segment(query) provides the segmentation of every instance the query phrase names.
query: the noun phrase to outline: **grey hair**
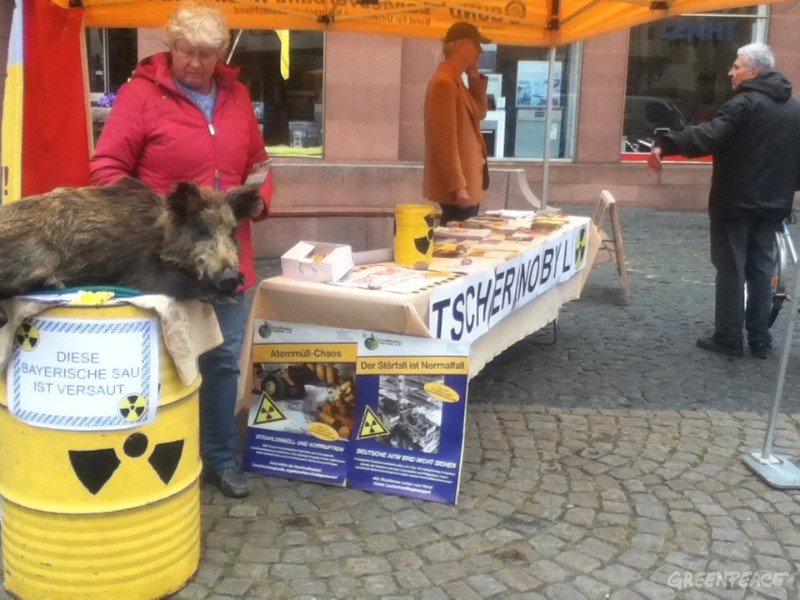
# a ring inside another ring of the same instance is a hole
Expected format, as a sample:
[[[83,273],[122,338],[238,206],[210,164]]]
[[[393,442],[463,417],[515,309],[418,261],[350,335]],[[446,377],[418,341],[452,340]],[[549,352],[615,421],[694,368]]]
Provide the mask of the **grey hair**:
[[[220,56],[227,48],[230,41],[229,29],[223,13],[218,9],[195,2],[188,1],[182,3],[170,16],[164,29],[164,39],[168,46],[173,47],[176,41],[184,40],[192,46],[213,47],[219,50]]]
[[[755,69],[761,74],[772,71],[776,63],[774,54],[767,44],[759,43],[752,43],[741,47],[737,51],[737,56],[745,56],[748,58],[750,67]]]

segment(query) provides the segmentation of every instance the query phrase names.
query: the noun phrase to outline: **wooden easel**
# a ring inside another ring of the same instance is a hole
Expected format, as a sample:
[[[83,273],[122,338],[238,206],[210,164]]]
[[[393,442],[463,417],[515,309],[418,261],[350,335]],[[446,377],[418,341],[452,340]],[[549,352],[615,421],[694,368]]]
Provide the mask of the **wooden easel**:
[[[613,261],[616,263],[624,298],[625,304],[629,304],[632,296],[627,268],[627,261],[620,222],[615,199],[609,191],[603,190],[601,194],[601,198],[596,208],[592,221],[599,231],[601,238],[600,246],[592,266]],[[608,215],[611,234],[610,238],[603,228]]]

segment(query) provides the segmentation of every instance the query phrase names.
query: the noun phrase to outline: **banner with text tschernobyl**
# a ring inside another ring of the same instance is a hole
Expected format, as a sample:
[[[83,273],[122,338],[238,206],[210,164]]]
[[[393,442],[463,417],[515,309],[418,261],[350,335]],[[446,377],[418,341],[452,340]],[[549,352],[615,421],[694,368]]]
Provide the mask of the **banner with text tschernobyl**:
[[[469,344],[485,333],[495,324],[511,313],[558,285],[570,279],[586,267],[586,251],[590,219],[583,217],[570,217],[569,222],[520,255],[505,261],[493,268],[470,275],[450,284],[436,288],[431,295],[429,306],[429,329],[436,338]]]

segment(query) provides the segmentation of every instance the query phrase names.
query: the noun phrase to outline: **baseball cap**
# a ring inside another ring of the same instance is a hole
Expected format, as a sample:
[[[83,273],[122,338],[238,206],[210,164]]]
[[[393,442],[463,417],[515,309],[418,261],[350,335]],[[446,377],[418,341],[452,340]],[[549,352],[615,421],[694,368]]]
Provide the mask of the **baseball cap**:
[[[446,43],[452,42],[464,39],[469,39],[481,44],[487,44],[491,43],[491,40],[480,33],[477,27],[469,23],[463,22],[457,22],[450,26],[443,41]]]

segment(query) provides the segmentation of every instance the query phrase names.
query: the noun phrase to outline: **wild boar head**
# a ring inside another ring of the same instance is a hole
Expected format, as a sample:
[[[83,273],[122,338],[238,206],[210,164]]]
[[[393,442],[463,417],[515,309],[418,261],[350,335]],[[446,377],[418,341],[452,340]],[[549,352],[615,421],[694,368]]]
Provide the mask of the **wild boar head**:
[[[236,236],[239,220],[258,216],[264,207],[256,186],[244,186],[232,189],[223,195],[208,188],[201,188],[190,182],[180,182],[166,199],[166,208],[158,223],[163,233],[162,245],[159,255],[162,260],[178,269],[202,286],[225,295],[233,294],[243,279],[239,271],[239,243]]]

